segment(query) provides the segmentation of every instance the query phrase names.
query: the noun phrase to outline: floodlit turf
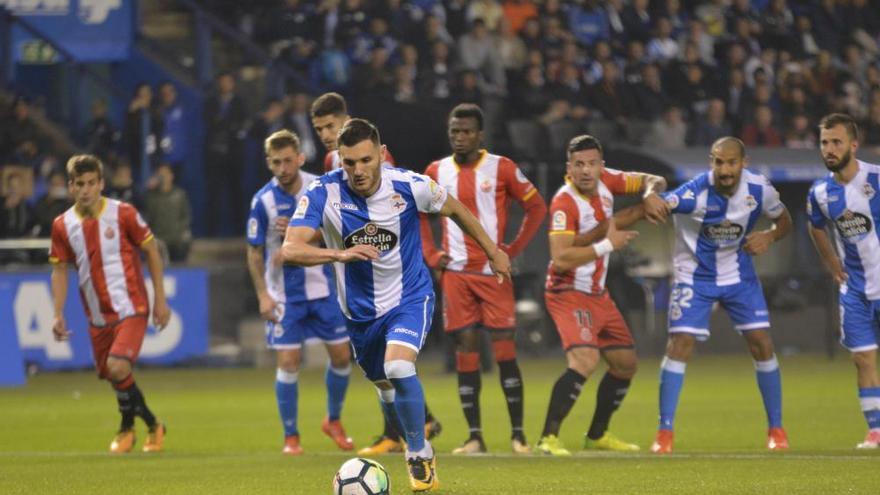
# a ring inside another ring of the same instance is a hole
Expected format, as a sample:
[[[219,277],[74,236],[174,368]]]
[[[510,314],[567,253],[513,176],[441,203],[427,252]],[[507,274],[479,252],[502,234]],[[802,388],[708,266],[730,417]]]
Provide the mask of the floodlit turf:
[[[855,373],[844,356],[835,361],[803,356],[782,359],[785,422],[793,448],[786,454],[765,452],[765,422],[750,360],[745,356],[719,357],[697,356],[688,368],[677,421],[676,455],[660,458],[649,454],[619,455],[579,451],[591,415],[597,379],[591,379],[563,427],[562,438],[577,453],[575,458],[515,457],[509,452],[509,424],[496,373],[484,375],[482,401],[485,437],[492,456],[461,458],[448,453],[465,438],[465,424],[458,403],[455,376],[441,373],[437,362],[422,363],[421,374],[431,406],[445,427],[435,444],[442,494],[499,494],[780,493],[787,494],[876,493],[880,485],[880,453],[854,450],[866,431],[856,398]],[[0,494],[207,494],[291,494],[330,495],[330,478],[349,454],[339,452],[318,429],[325,410],[322,371],[303,371],[300,376],[300,428],[306,455],[298,458],[282,458],[280,429],[275,408],[272,370],[141,370],[136,375],[152,409],[169,425],[166,453],[147,455],[139,452],[118,457],[105,453],[118,421],[111,389],[88,373],[38,374],[22,389],[0,390]],[[612,426],[615,433],[648,449],[656,426],[657,361],[643,361],[641,371]],[[537,442],[552,384],[564,367],[562,360],[525,361],[523,372],[526,391],[526,423],[529,442]],[[369,442],[381,427],[375,392],[355,370],[343,420],[359,447]],[[393,494],[410,494],[401,454],[377,458],[390,471]],[[138,424],[138,448],[143,444],[144,427]]]

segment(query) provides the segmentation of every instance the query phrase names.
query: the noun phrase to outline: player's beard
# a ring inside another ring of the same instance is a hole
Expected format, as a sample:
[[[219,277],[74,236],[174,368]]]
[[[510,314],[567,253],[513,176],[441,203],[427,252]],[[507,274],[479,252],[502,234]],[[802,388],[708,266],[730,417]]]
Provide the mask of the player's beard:
[[[836,164],[831,164],[823,155],[823,161],[826,167],[830,172],[835,173],[840,172],[850,161],[852,157],[852,152],[848,150],[837,162]]]

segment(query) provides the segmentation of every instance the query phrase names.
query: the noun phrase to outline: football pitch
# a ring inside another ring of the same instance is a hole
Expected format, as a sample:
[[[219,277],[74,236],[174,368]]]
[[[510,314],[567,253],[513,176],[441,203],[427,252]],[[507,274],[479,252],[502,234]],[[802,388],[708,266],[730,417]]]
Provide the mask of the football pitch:
[[[649,453],[619,454],[579,450],[593,410],[597,376],[592,378],[563,426],[561,438],[576,454],[571,459],[512,455],[509,446],[509,423],[496,373],[483,376],[482,406],[484,433],[491,454],[477,457],[454,457],[448,453],[465,439],[466,426],[458,403],[456,375],[442,373],[439,361],[426,361],[419,366],[430,407],[445,426],[435,443],[442,494],[503,494],[780,493],[791,494],[876,493],[880,486],[880,451],[857,451],[852,447],[864,437],[865,424],[857,403],[854,367],[842,353],[835,361],[813,355],[782,358],[785,424],[793,448],[784,454],[765,451],[765,420],[750,358],[743,356],[696,356],[688,367],[676,424],[676,454],[660,458]],[[169,425],[165,453],[146,455],[139,451],[146,432],[138,419],[138,452],[117,457],[105,452],[119,421],[111,388],[87,372],[36,375],[24,388],[0,391],[0,494],[139,494],[291,494],[330,495],[331,478],[341,463],[354,454],[341,452],[318,429],[325,410],[322,370],[306,370],[300,373],[300,430],[306,454],[295,459],[282,456],[271,369],[148,369],[136,374],[152,410]],[[648,449],[656,428],[658,361],[646,359],[610,429],[621,437]],[[530,444],[538,440],[552,384],[565,365],[560,359],[522,360],[526,399],[526,431]],[[381,428],[376,394],[355,367],[342,421],[358,446],[368,444]],[[402,454],[377,457],[390,473],[393,494],[410,494]]]

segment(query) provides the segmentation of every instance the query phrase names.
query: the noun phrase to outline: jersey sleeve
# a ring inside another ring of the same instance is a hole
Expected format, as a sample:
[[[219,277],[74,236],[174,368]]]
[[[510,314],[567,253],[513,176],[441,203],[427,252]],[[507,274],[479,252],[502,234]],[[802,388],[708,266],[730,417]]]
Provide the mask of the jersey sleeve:
[[[643,183],[643,175],[638,173],[624,172],[615,169],[605,168],[602,172],[600,179],[609,189],[612,194],[619,195],[630,195],[637,194],[641,191]]]
[[[327,173],[333,170],[333,153],[332,151],[328,151],[325,155],[323,169],[325,173]]]
[[[57,263],[70,263],[75,262],[75,255],[69,243],[62,215],[56,218],[52,224],[51,235],[51,240],[49,256],[49,261],[54,264]]]
[[[762,213],[769,218],[776,219],[780,217],[785,212],[785,205],[781,202],[779,193],[769,181],[765,179],[765,183],[763,187],[762,209]]]
[[[426,213],[439,213],[446,201],[448,196],[448,191],[431,178],[426,175],[411,173],[410,185],[415,203],[419,212]]]
[[[671,191],[661,193],[661,197],[665,200],[670,209],[671,213],[676,213],[689,214],[695,209],[696,205],[697,188],[695,180],[691,180]]]
[[[289,227],[308,227],[317,230],[323,225],[323,212],[327,198],[327,192],[321,179],[316,179],[309,184],[308,191],[300,199],[289,223]]]
[[[505,158],[500,162],[500,175],[504,183],[509,196],[520,202],[524,202],[528,200],[536,194],[537,190],[531,182],[514,162]]]
[[[384,162],[391,165],[392,166],[396,166],[396,163],[394,158],[390,151],[386,146],[383,161]]]
[[[819,205],[816,195],[815,184],[809,191],[807,198],[806,210],[809,221],[812,226],[818,229],[824,229],[827,220]]]
[[[248,244],[252,246],[261,246],[266,244],[266,234],[268,226],[268,216],[262,201],[261,202],[257,196],[252,199],[250,211],[247,223],[246,233]]]
[[[153,234],[147,223],[136,209],[132,205],[123,204],[120,208],[120,218],[122,226],[133,244],[140,246],[153,239]]]
[[[562,193],[556,196],[552,201],[550,207],[550,213],[551,219],[549,231],[549,235],[569,234],[573,235],[578,233],[578,217],[579,215],[577,207],[571,197],[567,194]]]

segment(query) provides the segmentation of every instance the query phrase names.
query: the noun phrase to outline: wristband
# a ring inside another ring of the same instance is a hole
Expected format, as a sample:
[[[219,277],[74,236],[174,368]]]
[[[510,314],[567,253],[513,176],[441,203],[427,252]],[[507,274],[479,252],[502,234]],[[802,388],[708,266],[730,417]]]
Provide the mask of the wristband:
[[[614,251],[614,247],[612,243],[609,239],[606,238],[601,241],[593,245],[597,257],[603,257],[608,254]]]

